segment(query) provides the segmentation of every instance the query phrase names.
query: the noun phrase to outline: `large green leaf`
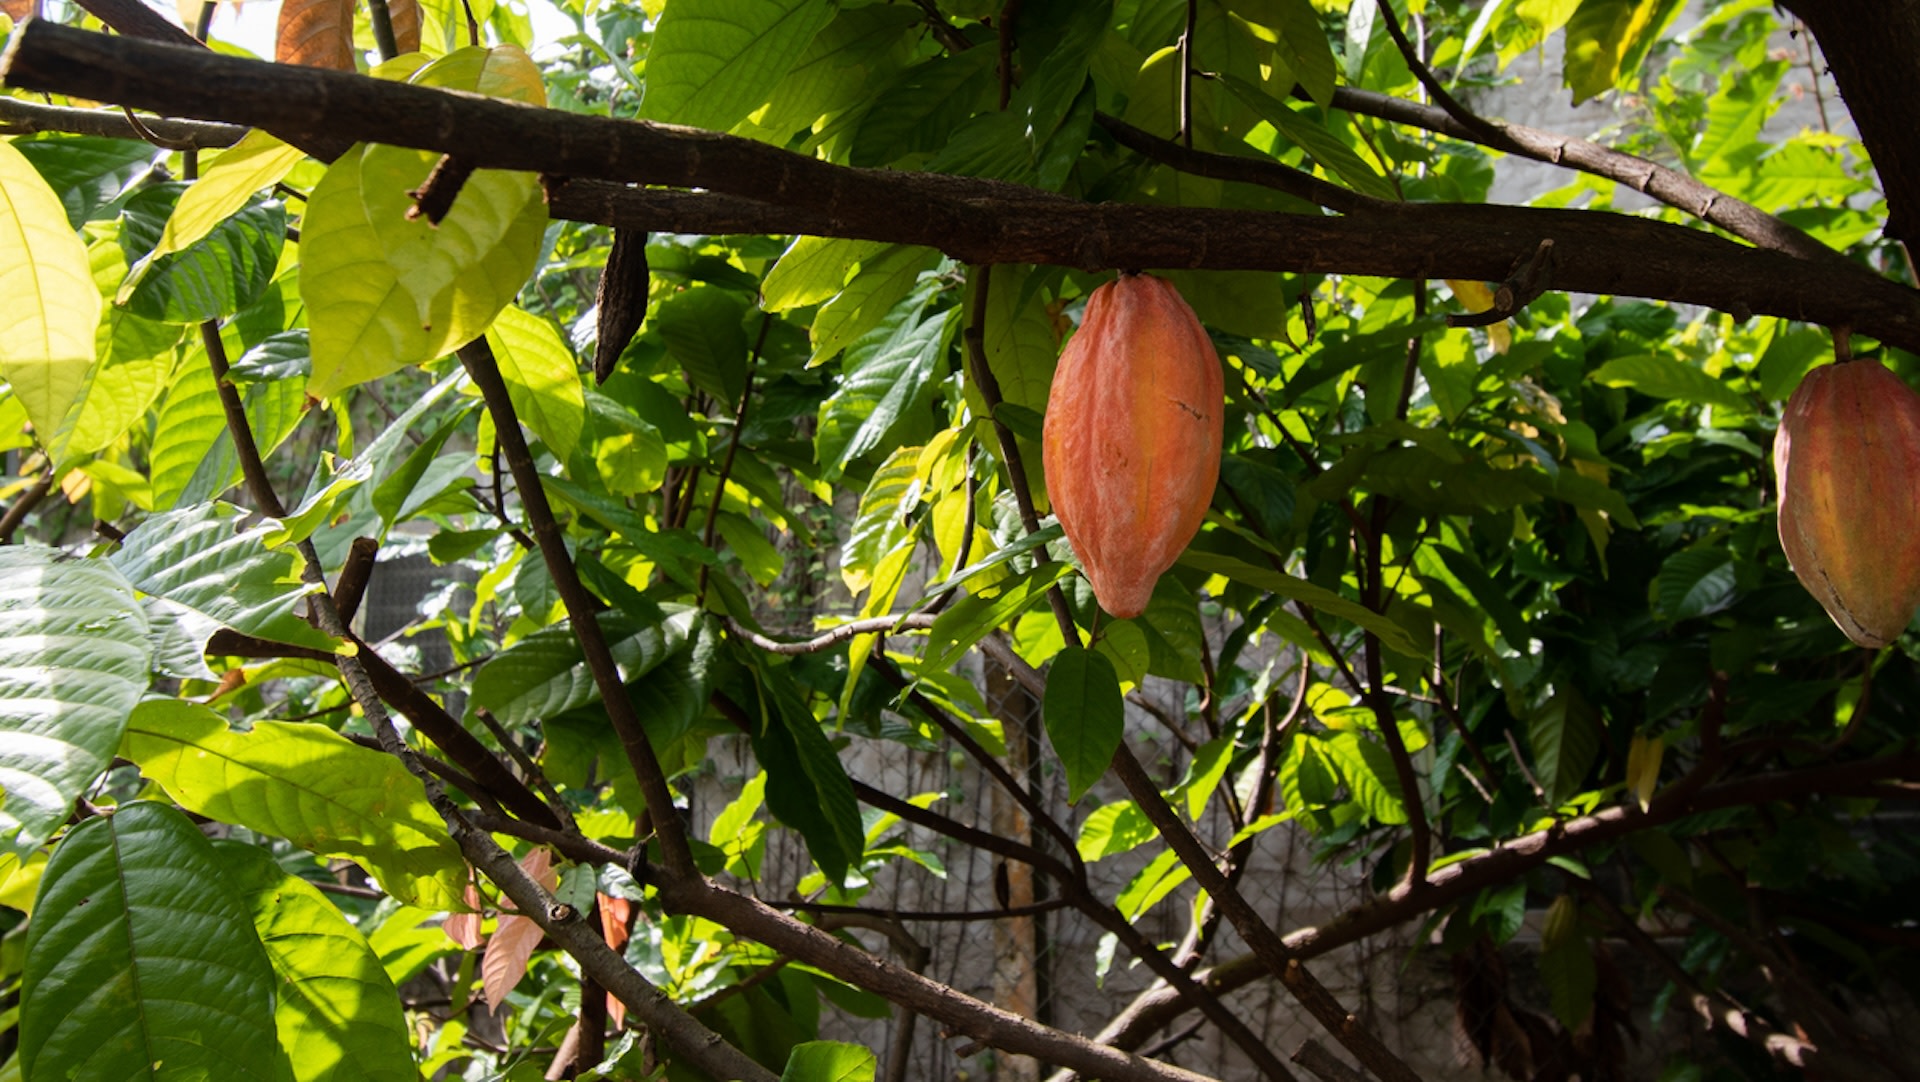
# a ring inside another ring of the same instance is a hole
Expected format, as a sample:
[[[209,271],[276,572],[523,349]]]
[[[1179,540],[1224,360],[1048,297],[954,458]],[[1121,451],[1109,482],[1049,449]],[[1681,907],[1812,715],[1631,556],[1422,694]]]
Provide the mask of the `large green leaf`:
[[[881,242],[807,236],[797,236],[767,273],[761,287],[762,305],[766,311],[779,312],[820,303],[840,292],[850,269],[889,247]]]
[[[268,549],[264,541],[274,526],[262,522],[236,532],[235,527],[243,512],[231,505],[214,503],[154,516],[130,533],[110,559],[140,591],[252,636],[325,650],[334,647],[334,640],[299,618],[293,606],[313,590],[300,579],[294,554]]]
[[[1529,740],[1537,776],[1549,800],[1557,804],[1573,794],[1600,752],[1601,728],[1593,706],[1577,691],[1569,685],[1555,687],[1546,701],[1531,711],[1527,719]]]
[[[809,45],[815,34],[833,17],[835,5],[829,0],[674,0],[662,14],[647,56],[645,93],[640,106],[641,118],[719,130],[729,129],[762,104]]]
[[[574,355],[551,322],[511,304],[502,311],[487,334],[518,418],[562,461],[570,456],[584,425],[585,400]]]
[[[810,327],[813,350],[810,366],[825,363],[888,321],[903,298],[907,298],[921,274],[938,262],[938,253],[917,246],[895,245],[862,259],[860,267],[840,292],[818,310]]]
[[[923,487],[918,468],[921,447],[903,447],[895,450],[874,474],[860,500],[859,508],[842,549],[841,576],[848,589],[856,598],[872,584],[875,570],[882,559],[913,537],[918,529],[912,514],[921,501]]]
[[[458,908],[465,883],[465,864],[420,784],[396,759],[356,744],[319,724],[261,721],[246,733],[232,731],[217,712],[190,702],[154,699],[139,705],[128,724],[121,751],[184,807],[203,815],[285,839],[318,855],[344,857],[360,862],[395,898],[430,909]]]
[[[1251,107],[1288,141],[1302,149],[1327,171],[1358,192],[1386,201],[1397,201],[1400,197],[1388,180],[1318,121],[1291,108],[1247,80],[1228,74],[1221,77],[1224,84],[1241,101]]]
[[[930,631],[922,668],[931,671],[945,671],[957,663],[976,642],[994,629],[1011,620],[1041,598],[1049,588],[1072,572],[1072,565],[1061,562],[1045,562],[1028,571],[1000,582],[990,597],[971,595],[960,598],[939,615]]]
[[[1604,385],[1630,387],[1650,396],[1701,404],[1710,404],[1738,411],[1751,410],[1750,406],[1732,388],[1704,371],[1677,359],[1649,354],[1638,354],[1609,360],[1592,371],[1589,378]]]
[[[855,459],[879,447],[912,405],[919,401],[938,374],[957,323],[958,309],[922,314],[936,289],[931,283],[894,308],[882,323],[851,346],[844,363],[845,374],[839,388],[820,408],[815,443],[818,457],[827,477],[836,477]]]
[[[286,1067],[274,1027],[276,982],[251,920],[234,897],[232,886],[206,840],[187,818],[160,803],[138,802],[78,825],[57,847],[45,871],[27,938],[20,1019],[20,1057],[26,1078],[92,1082],[205,1079],[279,1081]]]
[[[29,546],[0,547],[0,795],[0,847],[29,848],[47,839],[70,815],[75,800],[109,764],[129,714],[147,687],[150,658],[147,620],[128,582],[105,561],[75,559],[52,549]]]
[[[1066,772],[1069,802],[1075,802],[1104,775],[1121,742],[1124,731],[1124,705],[1115,667],[1104,655],[1078,646],[1068,646],[1056,655],[1049,670],[1042,707],[1044,724],[1051,742]]]
[[[738,293],[719,287],[702,285],[668,296],[656,306],[652,323],[667,345],[668,354],[685,369],[691,382],[727,404],[736,403],[744,390],[750,345],[742,322],[746,312],[746,302]]]
[[[779,1082],[873,1082],[877,1064],[876,1056],[871,1050],[857,1045],[830,1041],[810,1041],[793,1046]]]
[[[151,261],[188,248],[211,233],[217,226],[242,210],[256,193],[281,181],[306,154],[261,129],[254,129],[220,155],[182,195],[170,215],[158,243],[126,279],[116,300],[125,304]]]
[[[858,166],[880,166],[910,154],[935,151],[983,98],[992,83],[995,60],[992,50],[971,49],[957,55],[933,57],[900,72],[893,82],[879,92],[858,125],[853,140],[851,163]]]
[[[281,1046],[286,1050],[296,1082],[416,1082],[419,1073],[413,1061],[411,1036],[397,991],[365,938],[315,886],[284,872],[264,849],[236,842],[216,842],[213,855],[227,873],[226,887],[249,912],[278,981],[275,1019]]]
[[[1572,91],[1574,105],[1614,88],[1636,73],[1640,61],[1684,5],[1678,0],[1583,0],[1566,25],[1564,81]]]
[[[1358,732],[1336,732],[1318,743],[1318,747],[1337,768],[1347,784],[1352,797],[1369,816],[1384,824],[1401,824],[1409,820],[1390,755],[1382,743],[1368,739]]]
[[[749,734],[755,753],[767,773],[767,804],[777,818],[800,832],[816,864],[835,883],[845,882],[846,873],[859,865],[864,849],[864,831],[851,783],[832,746],[785,669],[755,659],[760,714]]]
[[[356,146],[336,160],[311,195],[303,223],[300,289],[312,329],[313,373],[308,393],[324,398],[356,384],[438,357],[481,334],[527,280],[538,257],[547,219],[537,179],[529,174],[480,169],[465,181],[449,213],[437,224],[415,215],[412,196],[439,160],[439,155],[392,146]],[[408,81],[545,105],[538,69],[517,46],[461,49],[415,71]]]
[[[177,347],[184,333],[183,326],[144,319],[116,306],[106,312],[96,339],[99,362],[90,371],[78,407],[70,412],[54,442],[55,457],[82,456],[100,452],[130,430],[145,415],[173,379]]]
[[[72,227],[78,229],[88,221],[107,214],[129,184],[148,172],[158,152],[152,145],[141,141],[86,136],[54,135],[32,140],[19,140],[10,144],[32,164],[55,193]]]
[[[174,323],[197,323],[234,314],[258,298],[273,280],[287,232],[285,207],[278,200],[256,200],[242,210],[220,220],[202,238],[178,250],[149,257],[138,266],[138,279],[125,292],[127,310],[146,319]]]
[[[95,358],[95,337],[103,301],[93,281],[87,249],[68,222],[66,211],[47,183],[11,142],[0,141],[0,297],[6,298],[7,314],[0,322],[0,375],[9,383],[38,433],[53,434],[84,389],[87,374]]]
[[[599,695],[571,627],[564,623],[537,631],[495,655],[476,673],[471,696],[472,707],[487,709],[509,724],[521,724],[551,717],[593,701]],[[598,613],[598,621],[624,681],[634,681],[679,650],[686,641],[698,613],[691,609],[676,606],[660,608],[650,619],[641,620],[621,610]]]

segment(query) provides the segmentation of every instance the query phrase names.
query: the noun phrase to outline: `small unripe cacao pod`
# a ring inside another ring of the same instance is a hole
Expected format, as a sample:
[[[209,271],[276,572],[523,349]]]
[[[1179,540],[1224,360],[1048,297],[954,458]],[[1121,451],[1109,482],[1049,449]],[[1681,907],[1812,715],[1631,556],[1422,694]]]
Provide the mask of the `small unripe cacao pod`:
[[[1788,402],[1776,437],[1774,456],[1779,489],[1778,526],[1782,545],[1797,576],[1851,641],[1865,648],[1886,646],[1907,627],[1920,601],[1920,395],[1876,361],[1860,360],[1826,365],[1809,372]]]
[[[1119,618],[1137,616],[1146,609],[1158,577],[1173,564],[1197,532],[1211,500],[1219,472],[1223,426],[1223,378],[1215,349],[1198,319],[1170,281],[1146,275],[1125,275],[1096,289],[1089,298],[1081,326],[1064,351],[1051,385],[1043,433],[1044,468],[1051,503],[1102,607]]]

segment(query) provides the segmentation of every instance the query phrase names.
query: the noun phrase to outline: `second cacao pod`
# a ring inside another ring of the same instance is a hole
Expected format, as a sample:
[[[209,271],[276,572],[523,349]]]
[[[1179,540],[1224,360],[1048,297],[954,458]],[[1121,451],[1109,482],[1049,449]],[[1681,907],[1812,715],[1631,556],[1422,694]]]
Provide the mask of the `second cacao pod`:
[[[1774,456],[1779,489],[1778,525],[1781,542],[1797,576],[1852,642],[1864,647],[1883,647],[1902,634],[1920,603],[1920,395],[1878,362],[1861,360],[1828,364],[1810,371],[1788,401],[1775,441]]]
[[[1217,355],[1204,327],[1170,281],[1146,275],[1124,275],[1091,293],[1081,326],[1064,351],[1052,382],[1044,426],[1042,455],[1052,505],[1102,607],[1119,618],[1134,617],[1145,610],[1159,576],[1171,567],[1197,532],[1210,503],[1219,472],[1223,427],[1223,378]]]

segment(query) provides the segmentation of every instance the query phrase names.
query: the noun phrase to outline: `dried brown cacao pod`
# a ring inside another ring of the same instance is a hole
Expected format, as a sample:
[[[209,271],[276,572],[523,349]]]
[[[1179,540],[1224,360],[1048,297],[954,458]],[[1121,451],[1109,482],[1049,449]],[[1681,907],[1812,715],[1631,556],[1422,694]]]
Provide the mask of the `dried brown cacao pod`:
[[[1146,275],[1125,275],[1093,291],[1081,326],[1062,355],[1052,383],[1043,432],[1044,467],[1051,503],[1103,609],[1121,618],[1136,616],[1146,609],[1158,577],[1174,563],[1197,532],[1211,500],[1219,472],[1223,427],[1223,377],[1215,349],[1198,319],[1170,281]]]
[[[1776,437],[1774,456],[1779,489],[1778,527],[1782,545],[1798,578],[1851,641],[1863,647],[1884,647],[1904,632],[1920,602],[1920,395],[1876,361],[1862,360],[1828,364],[1809,372],[1789,400]]]

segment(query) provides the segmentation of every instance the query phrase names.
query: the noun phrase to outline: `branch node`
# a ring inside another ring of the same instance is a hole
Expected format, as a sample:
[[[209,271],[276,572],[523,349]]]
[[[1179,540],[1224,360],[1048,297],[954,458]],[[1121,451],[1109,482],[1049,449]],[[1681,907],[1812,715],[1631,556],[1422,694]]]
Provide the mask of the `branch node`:
[[[416,202],[407,212],[408,221],[424,217],[434,226],[438,226],[450,212],[457,195],[476,169],[472,162],[449,154],[442,157],[434,166],[420,187],[408,193]]]
[[[1495,289],[1493,306],[1483,312],[1447,315],[1446,320],[1448,327],[1483,327],[1498,323],[1515,315],[1548,289],[1552,281],[1554,266],[1554,240],[1545,237],[1531,255],[1516,263],[1513,273]]]

